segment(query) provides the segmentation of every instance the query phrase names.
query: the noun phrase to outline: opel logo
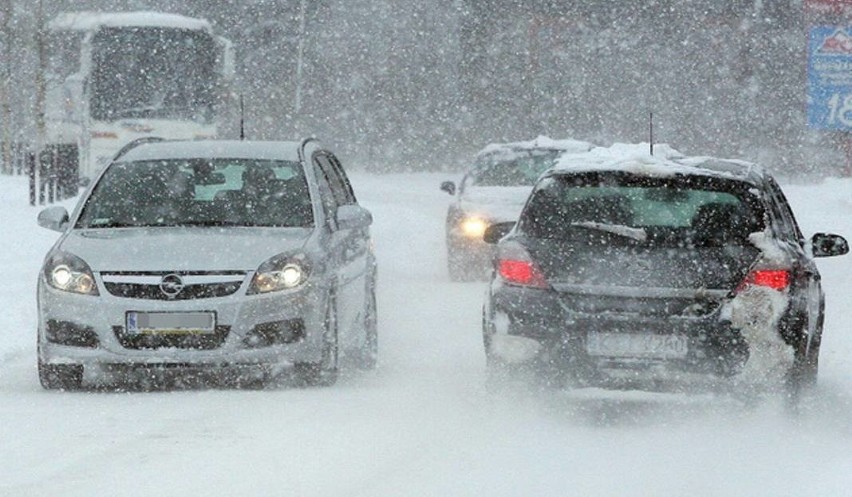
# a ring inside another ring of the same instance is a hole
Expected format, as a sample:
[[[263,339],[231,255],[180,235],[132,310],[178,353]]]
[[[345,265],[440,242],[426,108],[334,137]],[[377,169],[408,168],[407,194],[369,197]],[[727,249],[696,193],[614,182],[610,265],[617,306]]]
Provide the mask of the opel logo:
[[[173,273],[163,276],[163,277],[159,285],[161,291],[170,298],[174,298],[184,287],[183,281],[179,275]]]

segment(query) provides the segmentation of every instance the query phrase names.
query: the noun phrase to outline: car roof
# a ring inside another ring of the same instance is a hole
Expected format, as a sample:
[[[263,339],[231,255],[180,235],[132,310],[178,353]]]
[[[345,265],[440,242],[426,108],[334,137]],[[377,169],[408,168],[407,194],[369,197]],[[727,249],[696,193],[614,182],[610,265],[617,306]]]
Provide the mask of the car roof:
[[[606,171],[621,171],[639,175],[662,177],[678,175],[698,175],[743,181],[756,185],[762,184],[767,173],[758,165],[745,161],[704,156],[690,157],[665,144],[654,145],[654,155],[651,155],[650,143],[631,144],[617,143],[607,147],[597,147],[585,153],[565,155],[560,158],[552,169],[546,174],[551,175]]]
[[[302,142],[294,141],[244,141],[197,140],[193,141],[166,141],[152,142],[140,144],[125,153],[118,159],[122,162],[149,160],[208,158],[254,159],[296,161],[300,160],[299,150]]]

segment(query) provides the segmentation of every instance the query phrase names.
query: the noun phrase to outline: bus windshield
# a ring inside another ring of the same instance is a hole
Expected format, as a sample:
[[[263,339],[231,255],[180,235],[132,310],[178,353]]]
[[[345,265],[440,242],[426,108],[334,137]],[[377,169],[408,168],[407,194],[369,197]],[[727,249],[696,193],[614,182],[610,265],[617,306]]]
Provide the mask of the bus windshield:
[[[153,27],[114,27],[100,29],[92,39],[91,115],[94,120],[114,120],[128,118],[169,119],[185,119],[206,123],[212,121],[216,78],[216,47],[213,37],[206,32],[184,29]]]

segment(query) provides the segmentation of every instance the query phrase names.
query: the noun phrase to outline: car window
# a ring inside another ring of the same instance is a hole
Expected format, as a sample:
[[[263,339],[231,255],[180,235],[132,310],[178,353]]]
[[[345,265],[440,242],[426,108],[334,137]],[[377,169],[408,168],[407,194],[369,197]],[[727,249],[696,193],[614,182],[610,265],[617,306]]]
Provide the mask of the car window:
[[[112,165],[94,188],[77,223],[77,227],[84,228],[146,226],[193,226],[220,225],[285,227],[290,226],[309,226],[314,223],[309,192],[302,167],[298,162],[243,159],[181,159],[126,162]]]
[[[481,159],[466,179],[465,186],[479,186],[483,187],[502,186],[532,186],[543,173],[555,164],[559,153],[551,151],[525,151],[527,152],[491,156]]]
[[[756,210],[757,200],[743,187],[733,187],[729,181],[664,178],[641,178],[628,175],[607,176],[598,174],[546,178],[536,189],[522,216],[521,225],[525,233],[541,238],[584,237],[592,233],[588,228],[598,224],[642,230],[641,235],[630,240],[679,245],[688,244],[745,244],[750,233],[759,229],[761,217]]]
[[[770,200],[772,206],[771,210],[776,221],[776,225],[781,236],[792,243],[804,245],[804,238],[795,220],[795,218],[784,195],[779,186],[771,177],[768,181],[768,188]]]
[[[336,206],[351,204],[355,203],[354,196],[348,181],[337,169],[331,157],[323,152],[316,155],[315,160],[319,168],[320,173],[325,179],[333,195]]]

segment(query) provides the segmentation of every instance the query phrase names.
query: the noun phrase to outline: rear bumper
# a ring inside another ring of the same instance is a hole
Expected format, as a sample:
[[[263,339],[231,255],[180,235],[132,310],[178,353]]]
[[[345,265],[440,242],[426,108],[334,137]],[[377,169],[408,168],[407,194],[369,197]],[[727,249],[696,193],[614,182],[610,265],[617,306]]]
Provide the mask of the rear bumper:
[[[706,315],[694,317],[663,315],[643,315],[639,313],[579,312],[566,306],[559,292],[510,286],[497,283],[493,285],[486,309],[485,345],[489,355],[506,363],[530,365],[582,372],[592,376],[611,370],[658,370],[724,377],[733,376],[742,371],[749,358],[749,346],[742,331],[734,326],[731,320],[723,318],[722,305]],[[646,335],[680,335],[686,342],[686,352],[682,357],[672,358],[645,356],[609,356],[589,353],[588,338],[591,333]]]

